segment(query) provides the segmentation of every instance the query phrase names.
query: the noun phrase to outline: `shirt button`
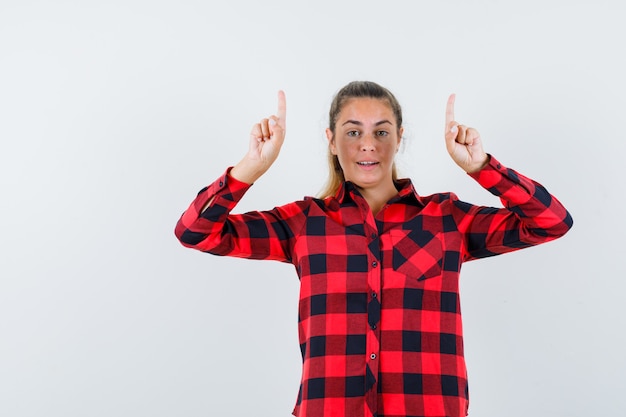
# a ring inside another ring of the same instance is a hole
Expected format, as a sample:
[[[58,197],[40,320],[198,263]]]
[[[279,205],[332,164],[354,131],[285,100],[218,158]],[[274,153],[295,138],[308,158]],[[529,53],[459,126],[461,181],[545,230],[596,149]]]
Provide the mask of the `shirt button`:
[[[371,234],[371,239],[376,239],[377,237],[378,236],[374,233]]]
[[[371,359],[374,360],[376,359],[376,354],[374,353],[373,352],[370,356]]]
[[[221,182],[220,180],[219,185],[221,188],[224,184],[224,182],[222,181]]]
[[[371,324],[371,329],[374,330],[375,330],[377,326],[374,324],[372,326]]]
[[[377,261],[373,261],[372,263],[372,267],[376,268],[378,266],[378,262]]]
[[[377,298],[377,293],[375,292],[372,293],[372,298]]]

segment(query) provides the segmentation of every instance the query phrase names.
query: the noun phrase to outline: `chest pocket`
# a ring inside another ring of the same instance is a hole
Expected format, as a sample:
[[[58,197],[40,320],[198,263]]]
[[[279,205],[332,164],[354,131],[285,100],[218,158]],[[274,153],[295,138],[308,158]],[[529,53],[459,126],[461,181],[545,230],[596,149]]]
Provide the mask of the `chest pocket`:
[[[442,241],[439,234],[434,234],[427,230],[422,229],[418,230],[400,230],[396,229],[389,231],[391,243],[390,251],[392,266],[394,270],[405,275],[409,278],[415,279],[419,281],[442,275],[442,267],[444,264],[444,252]]]

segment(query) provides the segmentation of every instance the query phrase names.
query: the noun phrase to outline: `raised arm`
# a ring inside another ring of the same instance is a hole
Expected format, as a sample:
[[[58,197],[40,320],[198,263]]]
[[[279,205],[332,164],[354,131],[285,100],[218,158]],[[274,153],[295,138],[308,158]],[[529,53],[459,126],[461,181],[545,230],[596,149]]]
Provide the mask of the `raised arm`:
[[[452,200],[456,208],[453,214],[459,228],[465,235],[466,249],[465,260],[495,255],[550,241],[564,235],[572,226],[572,218],[564,206],[539,183],[503,165],[497,160],[484,152],[480,135],[476,129],[460,124],[456,121],[454,112],[455,94],[448,98],[445,117],[445,139],[448,152],[454,161],[482,186],[500,199],[505,208],[482,207],[474,206],[457,200],[455,195]]]
[[[250,143],[248,152],[236,167],[227,170],[221,177],[200,191],[194,200],[180,218],[175,229],[176,236],[184,246],[215,254],[256,259],[268,259],[282,261],[290,261],[296,232],[300,229],[304,218],[303,211],[308,203],[301,201],[292,203],[266,211],[253,211],[242,214],[230,214],[250,186],[276,161],[285,135],[286,105],[284,92],[280,91],[278,95],[278,110],[276,114],[262,120],[253,126],[250,136]]]

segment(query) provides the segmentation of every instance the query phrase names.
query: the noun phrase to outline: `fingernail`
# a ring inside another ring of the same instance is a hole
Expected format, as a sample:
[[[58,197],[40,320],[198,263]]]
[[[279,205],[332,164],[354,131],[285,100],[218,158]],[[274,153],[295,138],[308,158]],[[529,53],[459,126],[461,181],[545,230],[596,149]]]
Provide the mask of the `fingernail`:
[[[272,126],[276,125],[276,121],[274,119],[270,119],[268,123],[269,123],[270,126]]]
[[[458,128],[455,124],[455,126],[453,126],[450,130],[451,133],[456,133],[458,132]]]

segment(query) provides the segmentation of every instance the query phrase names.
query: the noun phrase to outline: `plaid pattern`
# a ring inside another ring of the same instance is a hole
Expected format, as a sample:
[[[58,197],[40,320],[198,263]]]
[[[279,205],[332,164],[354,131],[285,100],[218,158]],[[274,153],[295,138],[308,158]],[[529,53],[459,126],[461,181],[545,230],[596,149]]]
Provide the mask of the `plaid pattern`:
[[[501,198],[505,208],[480,207],[461,202],[451,192],[419,197],[409,180],[398,181],[399,194],[375,217],[352,183],[345,183],[336,196],[324,200],[309,198],[267,211],[242,214],[229,214],[249,186],[225,174],[213,184],[201,191],[176,225],[176,234],[183,245],[214,254],[257,259],[269,259],[293,263],[301,280],[298,325],[303,365],[302,378],[294,416],[365,416],[392,417],[407,416],[456,417],[467,415],[468,391],[459,296],[459,271],[464,261],[491,256],[550,241],[565,234],[572,225],[572,219],[564,207],[539,184],[503,166],[492,156],[489,165],[473,177],[484,187]],[[203,214],[199,212],[212,198],[211,204]]]

